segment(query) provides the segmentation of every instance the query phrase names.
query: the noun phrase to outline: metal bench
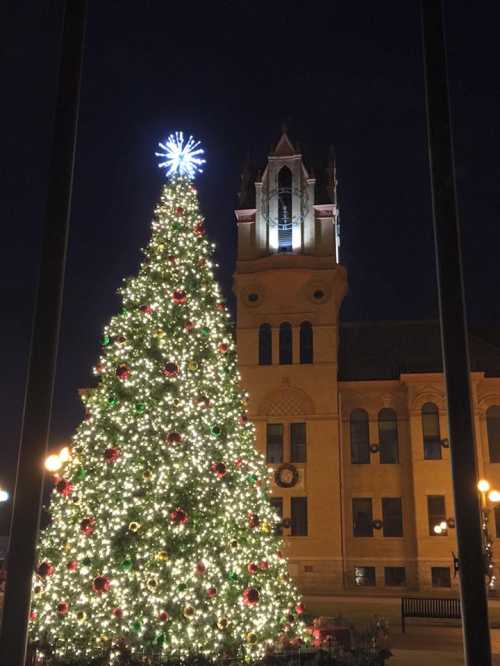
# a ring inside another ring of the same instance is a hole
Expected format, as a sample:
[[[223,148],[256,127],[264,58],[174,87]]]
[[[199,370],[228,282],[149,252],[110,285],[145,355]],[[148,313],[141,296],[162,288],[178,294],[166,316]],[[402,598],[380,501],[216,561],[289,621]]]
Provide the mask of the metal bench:
[[[454,598],[431,598],[409,597],[401,597],[401,619],[402,633],[405,633],[405,619],[413,617],[418,618],[448,619],[461,619],[461,608],[460,599]]]

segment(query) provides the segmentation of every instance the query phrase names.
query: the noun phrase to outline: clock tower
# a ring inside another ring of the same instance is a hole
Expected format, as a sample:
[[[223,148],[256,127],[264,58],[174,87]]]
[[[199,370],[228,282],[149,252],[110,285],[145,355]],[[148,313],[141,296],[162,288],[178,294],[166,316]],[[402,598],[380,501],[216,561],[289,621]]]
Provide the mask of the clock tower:
[[[341,462],[337,369],[338,325],[339,309],[347,289],[346,271],[339,262],[339,217],[334,156],[317,175],[312,172],[285,132],[272,152],[262,173],[245,170],[242,178],[239,209],[235,211],[238,230],[238,254],[234,283],[237,305],[237,341],[240,369],[244,387],[249,393],[249,413],[256,426],[257,444],[273,471],[273,502],[283,518],[282,528],[292,573],[303,592],[338,590],[343,584],[343,548],[341,498]]]

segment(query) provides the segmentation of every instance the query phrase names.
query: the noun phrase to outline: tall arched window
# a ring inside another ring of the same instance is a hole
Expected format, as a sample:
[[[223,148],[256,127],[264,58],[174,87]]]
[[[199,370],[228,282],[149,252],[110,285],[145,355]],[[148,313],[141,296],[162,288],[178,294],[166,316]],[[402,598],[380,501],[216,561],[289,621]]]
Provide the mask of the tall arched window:
[[[313,363],[313,357],[314,353],[313,344],[313,328],[311,323],[306,321],[301,323],[300,328],[300,362],[304,364],[309,364]]]
[[[284,252],[291,252],[293,248],[292,241],[292,174],[289,168],[285,165],[281,169],[278,175],[278,243],[279,251]]]
[[[440,427],[439,414],[438,407],[433,403],[424,403],[421,410],[422,420],[423,441],[424,449],[424,459],[430,460],[442,458],[442,453]]]
[[[380,450],[380,463],[385,464],[396,464],[399,462],[398,441],[397,414],[392,408],[382,408],[378,415],[379,442]]]
[[[284,322],[280,324],[279,333],[279,364],[292,364],[292,328],[290,322]]]
[[[350,416],[350,431],[351,453],[351,463],[356,464],[366,464],[370,463],[369,432],[369,428],[368,415],[366,411],[362,409],[354,409]]]
[[[270,324],[265,323],[261,325],[259,329],[259,365],[268,365],[272,364],[272,333]]]
[[[489,407],[486,413],[487,433],[488,437],[489,457],[490,462],[495,463],[500,462],[500,406],[496,405]]]

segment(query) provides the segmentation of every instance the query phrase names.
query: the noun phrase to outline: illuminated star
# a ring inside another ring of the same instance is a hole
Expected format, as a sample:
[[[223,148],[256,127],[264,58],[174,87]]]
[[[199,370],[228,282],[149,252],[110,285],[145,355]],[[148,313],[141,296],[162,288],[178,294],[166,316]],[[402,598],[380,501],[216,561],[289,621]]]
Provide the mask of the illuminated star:
[[[200,147],[200,141],[195,141],[191,135],[185,142],[182,130],[170,135],[165,143],[158,142],[159,147],[165,152],[156,152],[155,156],[164,158],[164,160],[157,165],[161,168],[165,168],[167,177],[176,176],[185,176],[192,180],[198,173],[203,171],[202,166],[207,161],[202,157],[204,150]]]

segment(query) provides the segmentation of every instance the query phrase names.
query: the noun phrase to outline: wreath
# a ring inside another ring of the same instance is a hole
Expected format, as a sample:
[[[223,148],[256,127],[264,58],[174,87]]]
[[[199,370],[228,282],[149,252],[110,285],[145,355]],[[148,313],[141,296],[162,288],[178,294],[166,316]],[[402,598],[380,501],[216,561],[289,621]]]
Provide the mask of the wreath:
[[[274,475],[275,482],[279,487],[286,488],[290,488],[296,485],[299,479],[299,473],[296,467],[291,464],[287,463],[281,465],[276,471]]]

